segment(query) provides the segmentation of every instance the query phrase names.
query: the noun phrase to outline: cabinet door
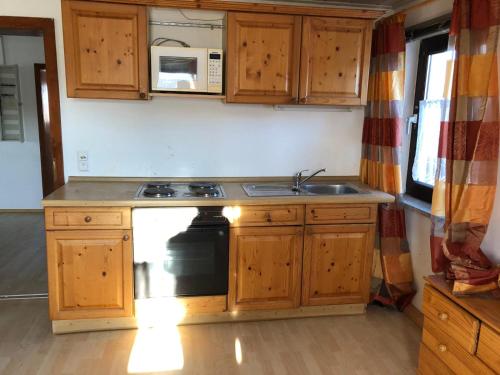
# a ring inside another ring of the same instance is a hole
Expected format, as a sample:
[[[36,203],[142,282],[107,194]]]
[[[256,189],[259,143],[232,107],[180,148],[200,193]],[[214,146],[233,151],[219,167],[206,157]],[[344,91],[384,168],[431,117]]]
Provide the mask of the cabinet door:
[[[282,104],[297,102],[300,52],[301,17],[297,16],[262,14],[241,13],[229,12],[228,17],[227,52],[227,102]]]
[[[131,230],[82,230],[78,231],[47,231],[47,254],[49,285],[49,299],[51,319],[75,319],[120,317],[133,316],[133,275],[131,236]]]
[[[232,228],[230,243],[229,293],[228,300],[230,310],[246,310],[292,308],[300,305],[300,287],[302,259],[303,227],[289,227]]]
[[[302,305],[316,305],[362,303],[368,303],[373,252],[375,224],[351,224],[349,225],[319,225],[307,226],[304,244],[303,275],[302,288]]]
[[[372,27],[372,22],[367,20],[333,18],[329,17],[304,17],[301,58],[300,85],[300,102],[304,104],[359,105],[366,105],[368,82]]]
[[[148,61],[147,22],[146,7],[133,5],[111,4],[83,1],[62,1],[67,87],[67,97],[91,98],[146,99],[148,90]]]

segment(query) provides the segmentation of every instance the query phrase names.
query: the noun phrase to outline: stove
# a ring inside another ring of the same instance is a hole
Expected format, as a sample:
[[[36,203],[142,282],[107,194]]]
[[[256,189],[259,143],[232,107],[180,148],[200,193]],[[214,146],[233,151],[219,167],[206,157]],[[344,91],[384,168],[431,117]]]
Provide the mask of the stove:
[[[162,199],[171,199],[180,198],[184,199],[188,198],[195,199],[204,198],[202,199],[220,198],[224,198],[225,194],[221,185],[213,182],[199,182],[185,183],[163,182],[149,182],[140,186],[136,194],[136,199],[145,199],[149,200]]]

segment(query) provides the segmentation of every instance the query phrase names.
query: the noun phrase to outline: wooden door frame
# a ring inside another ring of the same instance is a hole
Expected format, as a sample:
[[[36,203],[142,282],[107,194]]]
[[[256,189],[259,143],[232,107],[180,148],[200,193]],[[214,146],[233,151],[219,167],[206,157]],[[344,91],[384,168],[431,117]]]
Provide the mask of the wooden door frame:
[[[60,102],[56,49],[54,20],[46,18],[22,17],[0,16],[0,34],[9,35],[43,36],[47,83],[49,98],[50,132],[46,135],[50,140],[50,148],[41,149],[41,157],[42,179],[46,178],[50,178],[50,183],[44,192],[44,196],[52,192],[64,184],[64,170],[61,127]],[[44,176],[47,172],[44,171],[43,165],[50,165],[50,176]],[[42,133],[39,140],[43,141]]]
[[[45,84],[46,82],[46,65],[41,63],[34,63],[35,88],[36,92],[37,116],[40,154],[43,196],[47,196],[51,191],[54,179],[52,164],[50,159],[46,157],[48,148],[50,150],[50,131],[46,131],[42,90],[42,78],[41,80],[42,71],[45,71]],[[49,117],[49,126],[50,124],[50,115]]]

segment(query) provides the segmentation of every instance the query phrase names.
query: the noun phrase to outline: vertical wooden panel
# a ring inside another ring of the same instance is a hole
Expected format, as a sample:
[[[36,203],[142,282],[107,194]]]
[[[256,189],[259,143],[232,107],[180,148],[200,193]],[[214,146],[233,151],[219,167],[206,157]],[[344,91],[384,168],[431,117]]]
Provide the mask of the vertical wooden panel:
[[[276,309],[298,307],[300,302],[300,288],[302,257],[303,227],[288,227],[233,228],[232,227],[230,243],[230,266],[228,303],[230,310]]]
[[[323,225],[307,226],[304,244],[303,278],[302,285],[302,305],[340,304],[345,303],[369,303],[369,290],[375,225],[369,224],[353,224],[351,225]]]
[[[148,90],[148,63],[147,20],[146,7],[142,6],[98,3],[91,2],[63,0],[63,26],[65,47],[67,90],[69,97],[95,98],[146,99]]]
[[[496,332],[490,327],[483,323],[481,326],[481,328],[477,353],[478,357],[488,365],[492,369],[498,373],[500,373],[500,334]]]
[[[258,103],[295,103],[297,99],[300,50],[301,24],[301,16],[244,13],[230,12],[228,17],[227,72],[227,102]]]
[[[329,17],[303,17],[303,28],[300,81],[300,102],[306,104],[332,104],[359,105],[366,104],[372,28],[372,22],[364,20],[333,18]]]
[[[49,298],[51,319],[76,319],[132,316],[133,310],[132,259],[131,230],[86,230],[84,231],[47,231],[47,254],[49,285]]]

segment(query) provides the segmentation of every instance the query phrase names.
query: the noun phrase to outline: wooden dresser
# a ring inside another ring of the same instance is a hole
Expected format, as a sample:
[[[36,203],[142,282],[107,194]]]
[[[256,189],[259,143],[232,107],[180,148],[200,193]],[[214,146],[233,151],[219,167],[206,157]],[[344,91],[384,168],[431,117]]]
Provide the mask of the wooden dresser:
[[[422,375],[435,374],[466,374],[477,375],[500,374],[500,298],[490,295],[457,297],[451,294],[451,284],[441,276],[434,275],[426,278],[427,284],[424,290],[424,300],[423,304],[424,322],[419,361],[418,374]]]

